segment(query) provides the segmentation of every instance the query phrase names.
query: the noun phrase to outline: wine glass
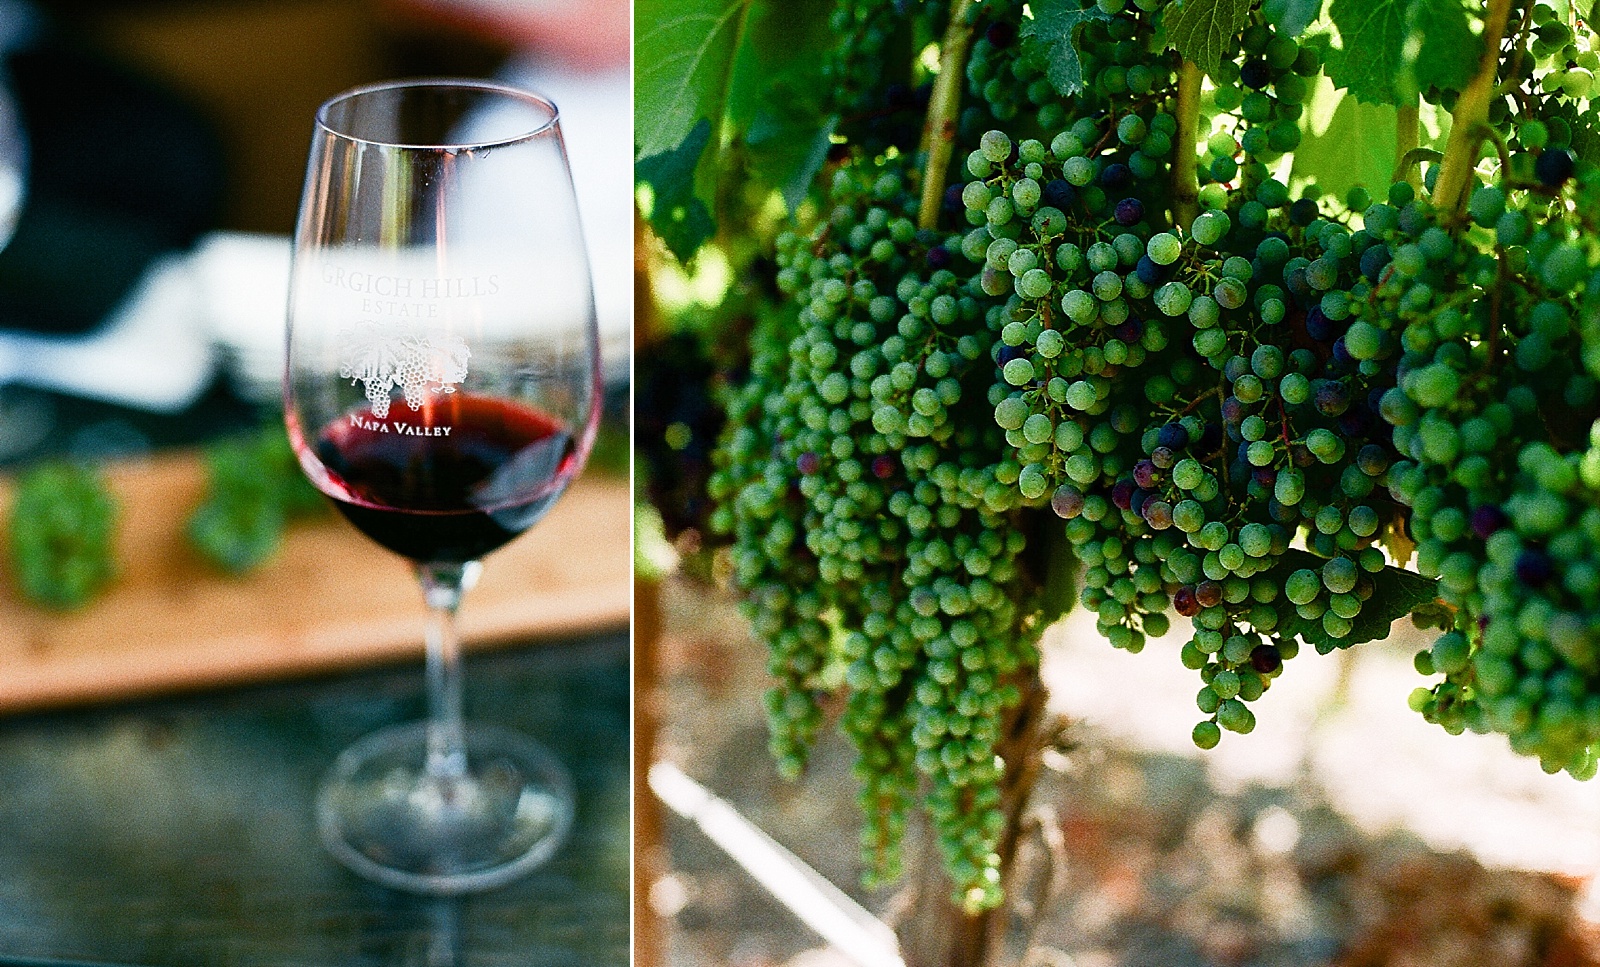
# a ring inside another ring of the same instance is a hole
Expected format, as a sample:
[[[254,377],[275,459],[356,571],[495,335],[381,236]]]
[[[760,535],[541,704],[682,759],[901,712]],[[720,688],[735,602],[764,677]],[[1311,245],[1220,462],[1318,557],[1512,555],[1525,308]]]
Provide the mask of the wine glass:
[[[318,794],[318,828],[328,850],[356,872],[390,886],[421,893],[456,894],[498,886],[534,868],[556,849],[571,823],[573,801],[566,773],[539,745],[503,730],[463,724],[457,608],[480,571],[479,560],[538,521],[580,470],[593,441],[600,405],[598,338],[591,280],[556,107],[541,97],[492,83],[458,80],[423,80],[370,85],[336,96],[318,110],[294,243],[284,392],[287,427],[305,473],[358,530],[414,565],[431,618],[426,641],[427,722],[390,727],[359,741],[338,758]]]

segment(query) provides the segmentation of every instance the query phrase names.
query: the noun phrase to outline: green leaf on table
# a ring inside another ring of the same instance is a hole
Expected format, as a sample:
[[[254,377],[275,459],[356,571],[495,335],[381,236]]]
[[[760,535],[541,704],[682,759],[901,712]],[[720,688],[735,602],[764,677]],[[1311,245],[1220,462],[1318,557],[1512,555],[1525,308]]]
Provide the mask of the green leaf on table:
[[[1374,593],[1363,603],[1362,610],[1352,622],[1352,632],[1341,639],[1326,634],[1321,619],[1304,619],[1292,610],[1273,633],[1281,637],[1298,637],[1322,653],[1387,637],[1394,621],[1437,599],[1436,581],[1400,568],[1387,566],[1372,576],[1374,583]],[[1319,571],[1327,560],[1302,550],[1289,549],[1278,566],[1283,577],[1301,568]]]
[[[650,214],[651,224],[657,234],[680,261],[687,262],[704,242],[715,232],[715,223],[708,204],[697,190],[697,174],[710,139],[711,122],[703,117],[679,146],[638,160],[635,165],[636,180],[651,185],[655,196]]]
[[[1174,16],[1169,12],[1167,19],[1167,34],[1170,44],[1187,60],[1191,61],[1208,74],[1214,75],[1223,57],[1232,57],[1238,48],[1235,38],[1248,25],[1251,6],[1250,0],[1182,0]]]
[[[119,513],[118,504],[97,469],[81,464],[47,463],[32,467],[19,477],[8,523],[9,569],[21,594],[30,601],[56,610],[73,610],[85,606],[115,578],[114,543]]]
[[[1472,31],[1467,6],[1460,0],[1332,0],[1327,13],[1340,34],[1341,46],[1331,51],[1327,66],[1328,77],[1363,103],[1399,105],[1413,102],[1419,91],[1430,86],[1460,90],[1475,70],[1483,44]]]
[[[1111,19],[1096,5],[1083,6],[1071,0],[1043,0],[1032,5],[1033,18],[1024,23],[1019,36],[1024,46],[1024,55],[1046,65],[1046,77],[1061,96],[1072,96],[1085,88],[1082,65],[1077,46],[1076,34],[1082,25],[1091,21]]]

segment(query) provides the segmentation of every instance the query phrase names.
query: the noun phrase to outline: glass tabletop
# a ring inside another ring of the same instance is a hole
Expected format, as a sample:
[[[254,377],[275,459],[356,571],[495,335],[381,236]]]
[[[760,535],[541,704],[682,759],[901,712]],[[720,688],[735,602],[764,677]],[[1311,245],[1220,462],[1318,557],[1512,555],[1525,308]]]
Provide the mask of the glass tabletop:
[[[448,899],[419,898],[368,884],[336,864],[317,843],[311,807],[316,782],[340,750],[377,727],[422,717],[422,674],[416,665],[130,705],[37,714],[0,721],[0,964],[282,967],[485,967],[489,965],[624,965],[629,953],[628,635],[622,631],[468,657],[466,669],[468,719],[517,729],[545,744],[570,769],[579,803],[573,834],[552,860],[522,881],[481,895]]]

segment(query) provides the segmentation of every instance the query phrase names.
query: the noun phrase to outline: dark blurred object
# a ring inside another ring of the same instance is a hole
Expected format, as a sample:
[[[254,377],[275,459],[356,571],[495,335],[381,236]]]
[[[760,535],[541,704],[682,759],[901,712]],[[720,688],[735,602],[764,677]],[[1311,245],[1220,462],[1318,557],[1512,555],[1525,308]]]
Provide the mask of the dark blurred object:
[[[29,144],[27,196],[12,239],[0,253],[0,327],[58,335],[80,335],[100,325],[161,253],[185,248],[217,222],[224,194],[224,157],[216,135],[196,111],[160,85],[95,54],[59,34],[46,30],[8,60],[11,87]]]
[[[718,373],[704,350],[701,338],[693,332],[679,331],[660,340],[636,358],[638,384],[635,399],[635,437],[637,450],[645,465],[650,500],[661,512],[667,535],[673,539],[690,528],[704,532],[711,505],[706,490],[711,470],[711,452],[725,420],[712,395],[711,383]]]
[[[507,46],[427,27],[390,12],[373,0],[34,0],[42,8],[101,49],[183,95],[214,122],[226,152],[229,187],[221,217],[221,228],[284,235],[292,233],[316,108],[331,95],[358,85],[404,76],[490,76],[504,60]]]

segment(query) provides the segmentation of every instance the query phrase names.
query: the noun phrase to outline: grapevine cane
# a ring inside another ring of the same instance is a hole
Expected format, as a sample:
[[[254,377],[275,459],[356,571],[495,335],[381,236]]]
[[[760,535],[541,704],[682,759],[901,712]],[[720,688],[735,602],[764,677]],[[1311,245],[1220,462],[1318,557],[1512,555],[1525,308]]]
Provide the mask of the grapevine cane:
[[[927,152],[918,222],[920,228],[933,228],[937,225],[956,132],[956,121],[964,78],[963,67],[973,34],[974,0],[956,0],[951,9],[948,25],[940,49],[940,71],[934,83],[922,136],[922,147]]]
[[[1510,10],[1510,0],[1489,0],[1482,35],[1484,49],[1479,68],[1460,95],[1452,115],[1452,127],[1432,199],[1433,205],[1442,212],[1458,211],[1466,202],[1466,191],[1478,159],[1478,148],[1482,139],[1479,127],[1487,122],[1490,100],[1495,88],[1500,59],[1500,46]]]

